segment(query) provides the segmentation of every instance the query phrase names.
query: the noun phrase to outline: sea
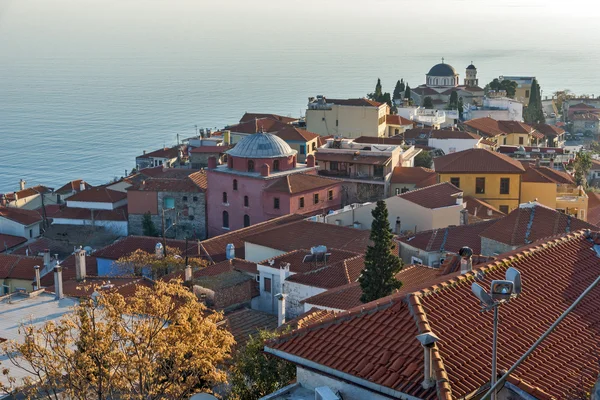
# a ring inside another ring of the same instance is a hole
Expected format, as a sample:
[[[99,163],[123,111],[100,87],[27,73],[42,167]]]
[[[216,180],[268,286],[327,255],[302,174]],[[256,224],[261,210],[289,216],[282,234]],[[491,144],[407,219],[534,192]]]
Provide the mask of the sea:
[[[499,2],[488,0],[243,0],[0,0],[0,193],[17,190],[21,178],[29,185],[41,184],[57,188],[71,180],[81,178],[94,185],[106,183],[132,170],[136,156],[194,135],[197,128],[218,128],[237,122],[244,112],[264,112],[295,116],[303,115],[309,96],[360,97],[372,92],[379,77],[385,91],[392,92],[396,81],[402,78],[412,87],[422,84],[429,69],[443,59],[458,70],[462,82],[466,66],[472,62],[477,66],[480,86],[501,75],[536,75],[545,97],[562,88],[579,94],[600,95],[600,29],[596,29],[600,8],[594,1],[506,0]]]

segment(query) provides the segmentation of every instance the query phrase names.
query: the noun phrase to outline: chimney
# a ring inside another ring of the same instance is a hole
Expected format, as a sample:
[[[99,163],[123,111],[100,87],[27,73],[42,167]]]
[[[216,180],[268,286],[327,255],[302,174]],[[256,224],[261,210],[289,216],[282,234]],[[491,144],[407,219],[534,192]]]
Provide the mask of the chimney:
[[[435,344],[439,339],[434,333],[430,332],[422,334],[415,336],[419,341],[423,347],[424,351],[424,379],[421,386],[425,389],[429,389],[435,386],[435,374],[433,370],[433,363],[432,357],[433,349]]]
[[[191,282],[192,280],[192,269],[191,265],[187,265],[185,268],[185,282]]]
[[[40,267],[41,266],[38,265],[34,266],[35,274],[35,280],[36,290],[38,290],[41,288],[40,271]]]
[[[261,176],[266,177],[270,175],[270,168],[268,164],[263,164],[260,168],[260,172]]]
[[[48,249],[44,249],[43,255],[43,259],[44,267],[47,268],[50,266],[51,260],[50,250]]]
[[[288,263],[283,263],[280,267],[280,284],[283,288],[283,285],[285,281],[290,274],[290,264]]]
[[[76,278],[79,282],[86,279],[86,251],[80,248],[80,249],[75,252],[75,262],[76,274]]]
[[[464,246],[466,247],[462,247],[459,251],[459,255],[461,258],[461,274],[464,274],[468,272],[472,271],[472,258],[473,252],[471,248]]]
[[[19,199],[17,192],[15,192],[13,193],[14,199],[14,200],[16,203]]]
[[[216,157],[209,157],[208,160],[208,169],[216,169],[217,165],[217,162]]]
[[[395,232],[398,236],[401,232],[401,222],[400,217],[398,217],[396,218],[395,227]]]
[[[278,315],[278,327],[284,324],[285,322],[285,312],[286,308],[285,301],[285,297],[288,295],[281,293],[280,293],[275,296],[278,301],[277,313]]]
[[[550,164],[549,166],[550,168],[554,168],[554,158],[551,158],[550,160]]]
[[[6,206],[7,202],[6,197],[4,195],[0,195],[0,205],[4,207]]]
[[[465,208],[460,211],[461,225],[468,225],[468,210]]]
[[[462,205],[463,203],[463,193],[459,193],[456,197],[456,205]]]
[[[540,167],[540,159],[541,158],[537,157],[535,163],[535,167]]]
[[[86,187],[85,188],[85,183],[82,179],[80,182],[80,186],[79,189],[80,191],[84,191]]]
[[[54,268],[54,280],[55,292],[56,300],[60,300],[64,297],[63,292],[62,270],[62,266],[58,265]]]
[[[22,179],[20,179],[20,190],[24,190],[25,189],[26,181]]]
[[[143,155],[146,155],[146,150],[143,150]]]
[[[315,156],[311,154],[306,157],[306,161],[307,167],[315,167]]]
[[[229,261],[230,260],[235,258],[235,247],[233,243],[230,243],[226,245],[226,257]]]

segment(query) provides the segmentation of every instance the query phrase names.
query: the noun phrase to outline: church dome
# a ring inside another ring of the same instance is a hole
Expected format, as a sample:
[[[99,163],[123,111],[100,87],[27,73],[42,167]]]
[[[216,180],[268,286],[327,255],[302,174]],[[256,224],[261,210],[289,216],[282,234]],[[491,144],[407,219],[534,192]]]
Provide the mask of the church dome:
[[[470,70],[474,70],[477,68],[472,64],[471,64],[465,69]]]
[[[443,63],[441,63],[432,67],[427,75],[431,76],[444,77],[452,77],[456,75],[456,71],[455,70],[451,65]]]
[[[229,156],[245,158],[254,158],[258,159],[265,158],[273,158],[286,157],[295,155],[297,151],[292,149],[285,141],[278,137],[269,133],[256,133],[245,137],[241,140],[230,150],[226,152]]]

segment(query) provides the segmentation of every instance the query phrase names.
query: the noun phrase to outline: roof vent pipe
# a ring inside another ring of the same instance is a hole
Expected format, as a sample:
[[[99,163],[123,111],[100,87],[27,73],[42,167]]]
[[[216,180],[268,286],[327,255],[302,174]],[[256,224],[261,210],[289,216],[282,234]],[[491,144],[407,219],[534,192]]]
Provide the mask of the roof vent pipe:
[[[422,334],[415,336],[419,341],[423,347],[424,351],[424,379],[421,386],[425,389],[429,389],[435,386],[435,375],[433,370],[433,366],[432,359],[433,348],[435,344],[439,339],[434,333],[430,332]]]
[[[461,274],[464,274],[468,272],[472,271],[472,258],[473,252],[471,248],[464,246],[466,247],[462,247],[459,251],[459,255],[461,258]]]
[[[57,265],[54,269],[54,276],[55,296],[56,300],[60,300],[64,297],[63,290],[62,269],[61,265]]]

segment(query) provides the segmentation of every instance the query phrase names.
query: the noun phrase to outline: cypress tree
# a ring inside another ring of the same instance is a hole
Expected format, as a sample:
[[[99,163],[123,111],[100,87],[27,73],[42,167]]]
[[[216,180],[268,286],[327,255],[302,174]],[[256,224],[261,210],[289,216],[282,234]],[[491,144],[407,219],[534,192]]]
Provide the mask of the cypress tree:
[[[526,123],[531,124],[540,124],[545,123],[545,119],[542,106],[540,88],[538,84],[536,79],[533,79],[531,87],[530,97],[529,104],[524,114],[524,119]]]
[[[365,267],[359,279],[362,291],[361,302],[366,303],[391,294],[402,286],[402,283],[394,277],[402,268],[402,263],[400,259],[392,253],[394,247],[392,230],[389,225],[387,208],[385,202],[380,200],[372,212],[373,220],[371,228],[370,238],[373,244],[368,246],[365,258]]]
[[[458,108],[458,95],[456,91],[453,91],[450,96],[448,107],[449,110],[453,110]]]
[[[397,83],[393,92],[393,96],[392,99],[394,100],[401,99],[404,91],[405,89],[404,84],[402,80],[398,80]]]
[[[407,99],[410,103],[411,101],[411,91],[410,87],[407,82],[404,95],[404,99]]]
[[[458,105],[459,119],[462,119],[463,117],[463,113],[464,105],[462,97],[458,100]]]
[[[433,109],[433,101],[431,97],[430,96],[426,96],[428,97],[425,97],[422,104],[424,108],[429,109]]]
[[[382,92],[382,87],[380,78],[378,78],[374,94],[375,100],[380,101],[382,97],[383,93]]]

